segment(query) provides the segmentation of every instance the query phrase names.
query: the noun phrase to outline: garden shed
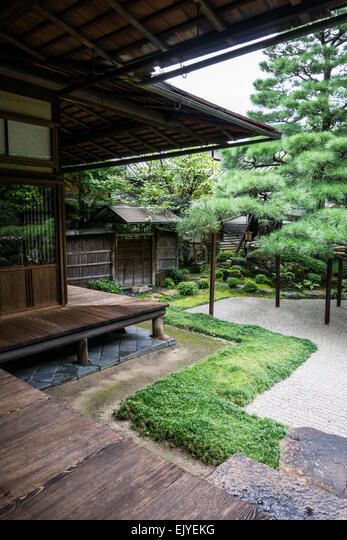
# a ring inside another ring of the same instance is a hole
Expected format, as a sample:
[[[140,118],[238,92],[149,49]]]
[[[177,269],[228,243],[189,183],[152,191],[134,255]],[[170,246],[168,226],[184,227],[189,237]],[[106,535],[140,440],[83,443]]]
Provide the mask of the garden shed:
[[[178,267],[178,242],[174,223],[179,219],[176,215],[166,209],[157,209],[153,211],[145,207],[113,206],[106,205],[96,213],[94,220],[99,226],[98,228],[67,231],[67,267],[68,283],[74,285],[86,285],[90,279],[111,279],[119,283],[125,288],[129,288],[159,284],[168,269]]]

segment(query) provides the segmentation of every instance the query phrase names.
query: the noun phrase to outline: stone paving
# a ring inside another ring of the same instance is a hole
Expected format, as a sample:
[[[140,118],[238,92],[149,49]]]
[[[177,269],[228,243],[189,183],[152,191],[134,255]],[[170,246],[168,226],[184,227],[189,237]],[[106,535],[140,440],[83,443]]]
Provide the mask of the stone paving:
[[[114,332],[89,340],[89,366],[82,366],[76,363],[76,354],[74,346],[66,347],[59,350],[51,351],[6,364],[1,367],[35,387],[42,390],[59,385],[68,381],[75,380],[87,375],[115,365],[119,363],[175,344],[176,340],[161,341],[151,338],[149,331],[138,326],[128,326],[125,333]]]
[[[291,427],[310,427],[341,436],[347,437],[347,302],[343,301],[343,306],[338,309],[332,301],[331,322],[329,326],[324,324],[324,300],[281,300],[281,308],[275,308],[273,299],[248,297],[244,298],[239,297],[217,301],[215,308],[215,317],[238,323],[255,324],[284,334],[311,339],[319,347],[317,351],[287,379],[273,386],[270,390],[259,396],[247,407],[247,411],[256,415],[275,419]],[[208,306],[200,306],[189,311],[208,313]]]

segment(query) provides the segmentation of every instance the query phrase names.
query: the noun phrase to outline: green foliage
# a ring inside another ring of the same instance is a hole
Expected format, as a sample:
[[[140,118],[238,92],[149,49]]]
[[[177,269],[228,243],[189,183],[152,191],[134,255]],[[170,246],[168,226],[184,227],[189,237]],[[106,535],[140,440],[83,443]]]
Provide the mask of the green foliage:
[[[291,134],[301,130],[312,131],[324,131],[341,129],[346,124],[346,110],[345,106],[347,95],[343,68],[346,60],[345,51],[347,25],[340,25],[339,27],[329,28],[312,35],[307,36],[271,47],[264,52],[266,60],[259,65],[267,77],[255,81],[254,85],[256,93],[250,97],[257,109],[249,113],[255,119],[277,125],[281,131],[287,134]]]
[[[174,283],[174,284],[178,284],[179,282],[184,281],[187,277],[189,273],[186,269],[178,268],[172,268],[167,271],[168,277],[172,279]]]
[[[249,294],[252,294],[258,292],[258,288],[256,284],[254,282],[248,281],[248,283],[247,281],[243,287],[243,291]]]
[[[209,280],[205,278],[201,278],[198,282],[198,288],[201,289],[208,289],[209,287]]]
[[[69,216],[82,227],[86,225],[91,220],[97,209],[105,204],[125,204],[130,201],[129,196],[133,188],[129,183],[125,177],[125,169],[120,167],[107,168],[74,173],[69,173],[64,175],[64,179],[67,195],[66,199]]]
[[[136,186],[136,195],[143,205],[153,207],[161,207],[169,209],[180,215],[190,206],[192,200],[196,200],[211,193],[213,185],[217,180],[220,173],[218,164],[206,153],[184,156],[136,165],[127,171],[127,181],[132,185]]]
[[[110,293],[118,294],[122,293],[123,289],[121,285],[118,283],[110,280],[104,279],[93,279],[88,282],[88,288],[93,289]]]
[[[259,284],[267,284],[270,282],[265,274],[257,274],[255,277],[255,282]]]
[[[310,272],[307,275],[307,279],[316,284],[320,285],[322,280],[322,276],[321,275]]]
[[[182,282],[178,284],[177,288],[181,296],[193,296],[197,294],[198,292],[198,288],[196,283],[192,281],[185,281],[187,282]]]
[[[237,452],[274,467],[278,466],[279,454],[279,441],[287,432],[283,426],[272,420],[248,415],[242,407],[251,402],[256,396],[287,377],[308,358],[316,347],[309,341],[276,334],[255,326],[233,324],[201,314],[193,314],[170,308],[166,315],[166,323],[188,330],[232,341],[231,345],[205,359],[166,377],[149,386],[123,401],[116,414],[117,418],[130,420],[132,426],[142,434],[184,449],[195,457],[207,463],[218,464]]]
[[[230,277],[227,279],[227,283],[230,289],[234,289],[235,288],[240,284],[240,280],[238,278],[234,277]]]
[[[227,274],[232,277],[234,277],[241,278],[243,274],[243,269],[238,265],[234,265],[227,269]]]
[[[235,257],[235,252],[232,250],[221,250],[218,254],[216,259],[218,264],[219,263],[221,264],[226,262],[234,257]]]
[[[175,287],[175,283],[172,278],[168,277],[166,278],[165,278],[163,282],[163,286],[168,289],[174,289]]]
[[[216,279],[220,279],[223,278],[224,273],[223,269],[219,268],[218,267],[215,273],[215,275]]]

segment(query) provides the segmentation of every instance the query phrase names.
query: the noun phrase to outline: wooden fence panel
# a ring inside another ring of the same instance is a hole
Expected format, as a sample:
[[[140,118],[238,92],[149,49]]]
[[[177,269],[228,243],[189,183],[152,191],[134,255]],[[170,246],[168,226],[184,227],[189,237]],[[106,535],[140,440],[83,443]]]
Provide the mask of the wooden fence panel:
[[[68,283],[75,285],[86,285],[90,279],[112,279],[111,247],[112,237],[108,234],[103,235],[95,235],[67,236],[67,273]]]

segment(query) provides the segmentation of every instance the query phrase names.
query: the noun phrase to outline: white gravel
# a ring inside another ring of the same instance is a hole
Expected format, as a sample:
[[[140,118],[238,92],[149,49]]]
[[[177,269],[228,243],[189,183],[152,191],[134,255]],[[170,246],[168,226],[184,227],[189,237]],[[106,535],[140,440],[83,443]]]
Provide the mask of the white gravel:
[[[326,432],[347,437],[347,301],[343,302],[342,307],[337,308],[332,300],[331,321],[329,326],[324,325],[324,300],[281,300],[281,308],[275,308],[273,299],[250,298],[232,298],[219,301],[215,306],[215,316],[225,320],[240,323],[253,324],[288,335],[308,338],[318,346],[318,350],[287,379],[273,386],[270,390],[259,396],[247,407],[247,411],[254,414],[275,419],[291,427],[312,427]],[[189,311],[208,313],[208,306],[200,306]]]

